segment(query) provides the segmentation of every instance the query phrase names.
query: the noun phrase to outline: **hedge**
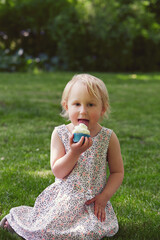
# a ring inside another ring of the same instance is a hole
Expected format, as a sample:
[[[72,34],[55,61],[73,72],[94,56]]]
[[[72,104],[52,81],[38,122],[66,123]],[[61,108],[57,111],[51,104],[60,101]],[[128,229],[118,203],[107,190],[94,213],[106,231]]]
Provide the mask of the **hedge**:
[[[160,58],[160,19],[159,21],[160,8],[157,0],[146,1],[132,0],[44,0],[0,0],[0,71],[26,71],[30,69],[38,68],[52,71],[58,69],[63,70],[94,71],[155,71],[159,70]]]

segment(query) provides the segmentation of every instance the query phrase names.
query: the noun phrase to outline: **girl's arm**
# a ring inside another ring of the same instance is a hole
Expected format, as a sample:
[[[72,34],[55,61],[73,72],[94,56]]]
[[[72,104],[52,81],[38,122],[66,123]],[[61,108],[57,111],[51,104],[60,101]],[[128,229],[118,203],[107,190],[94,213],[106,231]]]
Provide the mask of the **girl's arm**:
[[[111,137],[108,150],[108,155],[107,153],[108,158],[108,162],[110,174],[105,188],[104,187],[103,193],[106,197],[109,200],[117,190],[120,186],[123,180],[124,174],[123,160],[122,159],[120,146],[119,141],[115,133],[113,132],[111,136]]]
[[[105,208],[107,204],[107,203],[120,186],[123,180],[124,175],[124,171],[123,162],[121,154],[120,145],[117,137],[115,133],[113,132],[111,136],[107,154],[110,174],[106,185],[102,192],[92,199],[86,202],[87,205],[92,203],[93,201],[94,203],[94,210],[95,214],[99,220],[104,221],[105,221],[106,216],[105,212]]]
[[[54,175],[58,178],[62,178],[62,179],[68,175],[72,170],[77,162],[81,153],[85,151],[92,145],[92,141],[91,138],[85,138],[85,141],[83,145],[84,137],[82,137],[80,141],[77,143],[73,143],[73,134],[70,138],[70,149],[66,154],[64,146],[61,140],[58,135],[57,131],[55,129],[52,134],[51,140],[50,155],[50,162],[52,171]]]

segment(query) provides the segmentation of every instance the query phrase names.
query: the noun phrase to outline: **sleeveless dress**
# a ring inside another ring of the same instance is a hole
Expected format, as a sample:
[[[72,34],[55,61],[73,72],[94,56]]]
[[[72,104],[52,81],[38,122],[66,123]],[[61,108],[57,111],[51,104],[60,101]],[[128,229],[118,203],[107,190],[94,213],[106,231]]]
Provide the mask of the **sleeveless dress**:
[[[81,154],[79,159],[71,173],[63,179],[56,178],[54,183],[47,187],[37,198],[33,207],[23,206],[16,207],[11,209],[9,214],[6,217],[10,225],[18,235],[22,236],[26,240],[95,240],[101,239],[106,236],[110,237],[117,233],[118,229],[118,222],[110,201],[108,201],[106,208],[106,220],[102,223],[94,214],[94,203],[85,206],[85,201],[89,200],[102,191],[106,184],[106,174],[107,160],[106,162],[107,151],[112,130],[103,127],[96,136],[92,138],[93,144],[88,150]],[[68,152],[70,148],[69,143],[69,139],[70,133],[65,124],[55,128],[56,129],[60,138],[64,145],[66,152]]]

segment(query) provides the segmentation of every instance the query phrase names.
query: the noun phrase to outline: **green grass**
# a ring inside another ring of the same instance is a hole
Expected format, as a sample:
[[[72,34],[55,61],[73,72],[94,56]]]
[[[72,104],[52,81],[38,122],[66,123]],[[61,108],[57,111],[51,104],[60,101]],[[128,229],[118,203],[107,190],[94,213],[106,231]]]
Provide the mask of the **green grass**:
[[[148,74],[118,74],[92,73],[104,80],[107,86],[109,91],[112,110],[109,120],[104,120],[102,124],[114,130],[118,136],[120,141],[125,170],[125,176],[123,184],[111,200],[113,206],[118,218],[120,229],[116,236],[111,239],[124,240],[156,240],[160,239],[160,165],[160,155],[159,148],[160,136],[159,132],[160,114],[159,110],[160,104],[160,73]],[[65,122],[59,115],[61,110],[60,103],[61,94],[64,87],[68,80],[72,77],[74,73],[60,73],[49,73],[29,74],[17,73],[12,74],[4,73],[0,73],[0,183],[0,212],[1,218],[9,212],[10,208],[21,205],[28,205],[33,206],[35,199],[41,192],[45,188],[54,181],[54,177],[51,172],[49,160],[50,150],[50,138],[54,127]],[[0,229],[0,239],[19,239]]]

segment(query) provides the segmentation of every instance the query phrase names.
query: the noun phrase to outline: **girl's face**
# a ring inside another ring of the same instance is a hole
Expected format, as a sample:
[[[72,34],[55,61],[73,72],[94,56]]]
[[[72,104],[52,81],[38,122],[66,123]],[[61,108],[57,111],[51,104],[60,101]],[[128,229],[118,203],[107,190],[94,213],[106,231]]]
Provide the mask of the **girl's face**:
[[[105,111],[102,107],[102,103],[101,99],[97,99],[97,98],[89,94],[87,87],[83,84],[75,83],[72,88],[69,95],[68,101],[66,105],[66,109],[69,115],[70,120],[74,126],[78,125],[79,123],[83,123],[88,126],[88,129],[92,132],[96,131],[96,130],[98,126],[98,122],[105,112]]]

